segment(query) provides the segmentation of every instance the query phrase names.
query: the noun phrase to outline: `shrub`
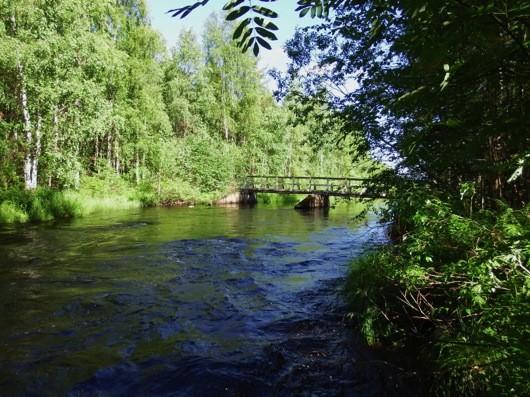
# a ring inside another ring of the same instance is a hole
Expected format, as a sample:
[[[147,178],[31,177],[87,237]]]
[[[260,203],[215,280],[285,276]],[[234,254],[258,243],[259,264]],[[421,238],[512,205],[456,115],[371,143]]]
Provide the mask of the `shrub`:
[[[0,224],[21,223],[28,221],[28,215],[17,205],[10,201],[5,200],[1,202],[0,207]]]
[[[381,340],[404,346],[412,341],[423,348],[422,364],[436,368],[434,385],[439,384],[444,386],[432,389],[438,395],[473,395],[480,393],[495,395],[522,395],[526,391],[526,382],[530,377],[530,345],[530,267],[530,206],[518,211],[500,205],[498,212],[482,211],[469,218],[455,213],[447,203],[434,199],[417,205],[401,243],[383,248],[360,259],[353,264],[346,285],[346,293],[354,314],[359,319],[363,331],[369,342],[374,343]]]
[[[70,218],[81,215],[81,206],[79,202],[72,197],[68,197],[65,193],[43,188],[34,191],[29,191],[13,189],[4,191],[0,193],[0,199],[2,203],[0,222],[5,223],[10,223],[25,222],[29,220],[36,221],[46,221],[63,218]]]
[[[270,205],[292,205],[296,204],[300,201],[305,197],[304,195],[286,194],[262,193],[257,195],[258,202],[263,204]]]
[[[178,169],[184,171],[179,175],[182,180],[187,181],[203,193],[220,192],[226,191],[230,184],[235,178],[237,165],[241,160],[241,154],[238,147],[224,142],[217,141],[206,135],[191,135],[183,140],[179,148]]]

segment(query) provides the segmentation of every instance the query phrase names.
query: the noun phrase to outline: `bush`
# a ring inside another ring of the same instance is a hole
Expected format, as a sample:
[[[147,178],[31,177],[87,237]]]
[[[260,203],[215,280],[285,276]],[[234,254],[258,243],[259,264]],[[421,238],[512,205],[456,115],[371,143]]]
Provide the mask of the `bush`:
[[[29,220],[36,221],[48,221],[54,219],[72,218],[81,215],[81,206],[79,202],[73,198],[69,197],[62,192],[59,192],[48,189],[38,189],[35,191],[29,191],[13,189],[0,192],[0,201],[2,205],[0,208],[1,213],[0,218],[0,223],[18,223],[25,222]]]
[[[241,152],[237,146],[227,143],[217,141],[206,135],[191,135],[183,139],[179,148],[179,155],[177,167],[181,171],[180,178],[198,189],[201,193],[224,192],[228,190],[229,186],[236,178],[236,170],[237,166],[241,161]]]
[[[0,207],[0,224],[21,223],[25,223],[28,219],[28,215],[18,206],[10,201],[6,200],[1,202]]]
[[[346,285],[346,293],[354,315],[359,319],[364,333],[370,343],[382,341],[403,346],[413,344],[420,346],[422,365],[435,368],[435,384],[444,385],[439,388],[433,386],[433,392],[439,395],[521,395],[527,392],[527,381],[530,377],[530,325],[530,243],[530,206],[518,211],[501,205],[497,212],[483,211],[469,217],[455,213],[447,203],[432,198],[419,205],[409,220],[408,229],[400,244],[385,247],[360,259],[353,264]]]
[[[300,201],[305,197],[304,195],[286,194],[264,193],[259,193],[257,197],[258,202],[263,204],[270,205],[292,205],[296,204]]]

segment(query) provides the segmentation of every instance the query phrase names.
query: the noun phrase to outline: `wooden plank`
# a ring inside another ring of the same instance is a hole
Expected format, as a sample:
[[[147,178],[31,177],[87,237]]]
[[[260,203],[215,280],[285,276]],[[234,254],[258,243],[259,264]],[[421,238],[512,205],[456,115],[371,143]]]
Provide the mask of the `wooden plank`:
[[[370,178],[363,178],[341,177],[321,177],[299,176],[288,176],[266,175],[250,175],[246,178],[255,179],[277,179],[275,178],[284,179],[289,179],[312,180],[329,180],[350,181],[370,181]]]
[[[352,197],[379,198],[384,198],[388,196],[386,192],[373,193],[367,190],[361,182],[369,182],[371,179],[363,178],[353,178],[300,176],[256,175],[251,175],[243,178],[243,186],[240,188],[247,191],[269,193],[296,194],[322,194],[331,196]]]

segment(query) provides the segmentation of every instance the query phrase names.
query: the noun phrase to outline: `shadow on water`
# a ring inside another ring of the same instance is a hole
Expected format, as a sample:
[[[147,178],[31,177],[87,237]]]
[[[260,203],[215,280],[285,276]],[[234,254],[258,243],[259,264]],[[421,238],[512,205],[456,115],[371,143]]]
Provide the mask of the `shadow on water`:
[[[349,261],[371,245],[385,241],[385,230],[373,218],[363,223],[353,223],[348,209],[325,211],[299,212],[288,209],[249,208],[196,208],[135,210],[51,225],[38,225],[0,230],[0,299],[2,310],[0,333],[0,387],[2,396],[298,396],[365,396],[406,395],[391,371],[374,364],[375,356],[363,346],[357,334],[343,323],[345,310],[339,293]]]

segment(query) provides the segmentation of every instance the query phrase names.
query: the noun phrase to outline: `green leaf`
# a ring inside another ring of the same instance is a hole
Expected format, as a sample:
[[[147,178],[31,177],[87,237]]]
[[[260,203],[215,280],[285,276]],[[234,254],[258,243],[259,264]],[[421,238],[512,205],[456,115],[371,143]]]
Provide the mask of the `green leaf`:
[[[245,1],[246,0],[234,0],[227,2],[222,9],[226,11],[238,6],[239,5]]]
[[[264,7],[258,6],[253,6],[252,8],[254,12],[265,16],[271,18],[277,18],[278,16],[278,14],[272,10],[269,9]]]
[[[308,7],[309,8],[306,8],[302,9],[299,15],[301,17],[303,17],[312,9]]]
[[[243,52],[245,52],[254,44],[255,40],[255,38],[253,37],[251,37],[243,48]],[[251,32],[250,30],[249,32]]]
[[[277,38],[275,34],[265,29],[260,27],[256,27],[256,31],[260,36],[265,37],[271,40],[277,40]]]
[[[255,17],[254,20],[255,23],[260,26],[267,29],[271,30],[275,30],[275,31],[279,29],[273,22],[269,21],[268,20],[265,24],[265,19],[261,17]]]
[[[237,19],[246,13],[250,10],[250,7],[248,6],[243,6],[238,9],[228,14],[226,18],[227,21],[231,21]]]
[[[263,47],[269,50],[271,50],[272,49],[269,43],[260,37],[256,37],[257,42]]]
[[[275,31],[279,30],[278,26],[272,22],[270,20],[264,27],[270,30],[274,30]]]
[[[244,48],[245,44],[245,43],[249,37],[250,37],[252,33],[252,29],[247,29],[249,30],[246,30],[238,44],[239,46]]]
[[[240,23],[236,29],[233,34],[233,39],[235,40],[239,38],[243,32],[246,27],[251,23],[251,18],[247,18]]]

